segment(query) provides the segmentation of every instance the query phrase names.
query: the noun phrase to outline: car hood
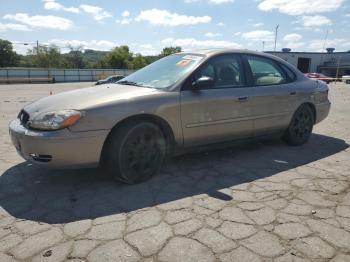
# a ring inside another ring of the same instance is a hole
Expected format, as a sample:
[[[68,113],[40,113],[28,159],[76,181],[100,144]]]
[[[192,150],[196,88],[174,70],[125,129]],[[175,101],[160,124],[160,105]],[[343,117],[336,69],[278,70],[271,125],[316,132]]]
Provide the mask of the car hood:
[[[104,105],[124,100],[132,100],[144,96],[148,96],[160,91],[156,89],[125,85],[113,84],[106,85],[102,85],[79,89],[61,93],[43,98],[32,103],[23,108],[23,109],[31,115],[38,113],[67,109],[82,110]]]

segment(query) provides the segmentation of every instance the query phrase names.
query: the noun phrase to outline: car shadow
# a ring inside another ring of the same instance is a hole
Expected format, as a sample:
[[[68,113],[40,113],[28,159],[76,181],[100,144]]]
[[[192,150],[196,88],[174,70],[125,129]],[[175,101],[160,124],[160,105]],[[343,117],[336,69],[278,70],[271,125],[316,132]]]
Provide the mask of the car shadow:
[[[170,202],[204,193],[211,197],[227,201],[233,199],[223,189],[264,178],[313,162],[340,152],[348,147],[344,140],[323,135],[313,134],[308,144],[298,147],[290,147],[277,140],[262,140],[256,143],[250,143],[228,148],[184,155],[167,160],[159,175],[144,183],[136,185],[127,185],[116,182],[104,176],[100,169],[93,169],[69,171],[55,171],[43,169],[26,162],[11,167],[0,176],[0,204],[3,209],[16,218],[49,223],[64,223],[127,212]]]

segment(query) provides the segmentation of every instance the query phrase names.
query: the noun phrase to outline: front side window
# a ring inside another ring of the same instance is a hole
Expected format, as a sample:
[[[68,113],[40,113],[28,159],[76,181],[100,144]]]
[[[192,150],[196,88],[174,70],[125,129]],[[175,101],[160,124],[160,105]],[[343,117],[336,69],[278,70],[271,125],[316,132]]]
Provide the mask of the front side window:
[[[214,80],[214,84],[212,88],[223,88],[236,87],[240,87],[244,85],[243,76],[243,70],[240,61],[239,56],[231,55],[223,55],[225,56],[220,56],[212,59],[203,66],[195,73],[194,77],[194,81],[195,81],[202,77],[209,77]]]
[[[296,76],[294,72],[288,67],[285,65],[280,63],[279,65],[280,65],[285,72],[288,77],[290,82],[292,82],[296,80]]]
[[[247,56],[247,60],[251,69],[253,80],[254,85],[259,86],[274,85],[287,83],[288,82],[286,78],[281,70],[275,63],[273,60],[266,58],[254,56]]]
[[[129,84],[145,87],[164,89],[173,85],[184,76],[195,68],[200,62],[204,56],[195,54],[174,54],[161,59],[149,65],[122,79],[117,83],[124,84]]]

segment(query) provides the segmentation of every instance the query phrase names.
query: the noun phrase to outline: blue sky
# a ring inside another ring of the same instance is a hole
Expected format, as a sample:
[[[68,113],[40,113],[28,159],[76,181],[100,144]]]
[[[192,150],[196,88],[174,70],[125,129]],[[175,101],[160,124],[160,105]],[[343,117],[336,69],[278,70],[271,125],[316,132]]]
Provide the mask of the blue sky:
[[[55,44],[61,48],[63,52],[67,51],[67,45],[79,46],[100,50],[108,50],[117,45],[127,44],[133,52],[138,52],[144,54],[157,54],[165,46],[181,46],[185,49],[198,49],[214,47],[222,47],[245,48],[255,50],[262,50],[264,41],[265,50],[272,50],[274,45],[274,27],[279,24],[277,48],[288,47],[296,51],[321,51],[324,47],[335,47],[337,51],[350,50],[350,0],[167,0],[107,0],[103,1],[85,0],[36,0],[0,0],[0,38],[9,40],[15,43],[32,43],[37,40],[43,44]],[[21,53],[26,53],[26,46],[19,44],[14,44],[16,50]]]

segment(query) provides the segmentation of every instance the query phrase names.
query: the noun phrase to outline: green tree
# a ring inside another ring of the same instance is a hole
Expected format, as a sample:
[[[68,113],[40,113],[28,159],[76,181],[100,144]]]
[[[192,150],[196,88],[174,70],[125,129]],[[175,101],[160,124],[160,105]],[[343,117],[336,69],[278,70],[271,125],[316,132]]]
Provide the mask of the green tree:
[[[136,54],[133,58],[132,65],[132,69],[139,69],[144,67],[149,64],[146,58],[140,54]]]
[[[68,65],[65,67],[73,68],[77,68],[81,69],[85,68],[85,64],[82,50],[83,50],[83,46],[74,47],[70,45],[67,47],[71,50],[70,51],[65,57],[65,63]]]
[[[106,62],[101,60],[103,60],[102,58],[109,52],[103,51],[98,51],[89,49],[85,49],[83,55],[84,62],[85,64],[85,68],[93,69],[96,68],[107,68]]]
[[[13,51],[13,47],[11,42],[9,41],[0,39],[0,67],[17,66],[19,61],[19,57],[16,52]]]
[[[116,47],[108,53],[106,55],[103,59],[102,65],[103,64],[105,64],[113,68],[124,69],[128,69],[132,68],[132,65],[133,55],[130,51],[128,46],[119,46],[121,47]]]
[[[163,57],[176,53],[178,53],[182,51],[182,48],[178,46],[176,47],[167,47],[163,48],[162,52],[161,52],[160,56]]]
[[[60,51],[56,46],[52,45],[53,46],[39,46],[39,48],[34,47],[33,49],[28,50],[28,55],[32,56],[33,58],[33,64],[38,67],[49,68],[60,68],[62,63],[62,59]]]

